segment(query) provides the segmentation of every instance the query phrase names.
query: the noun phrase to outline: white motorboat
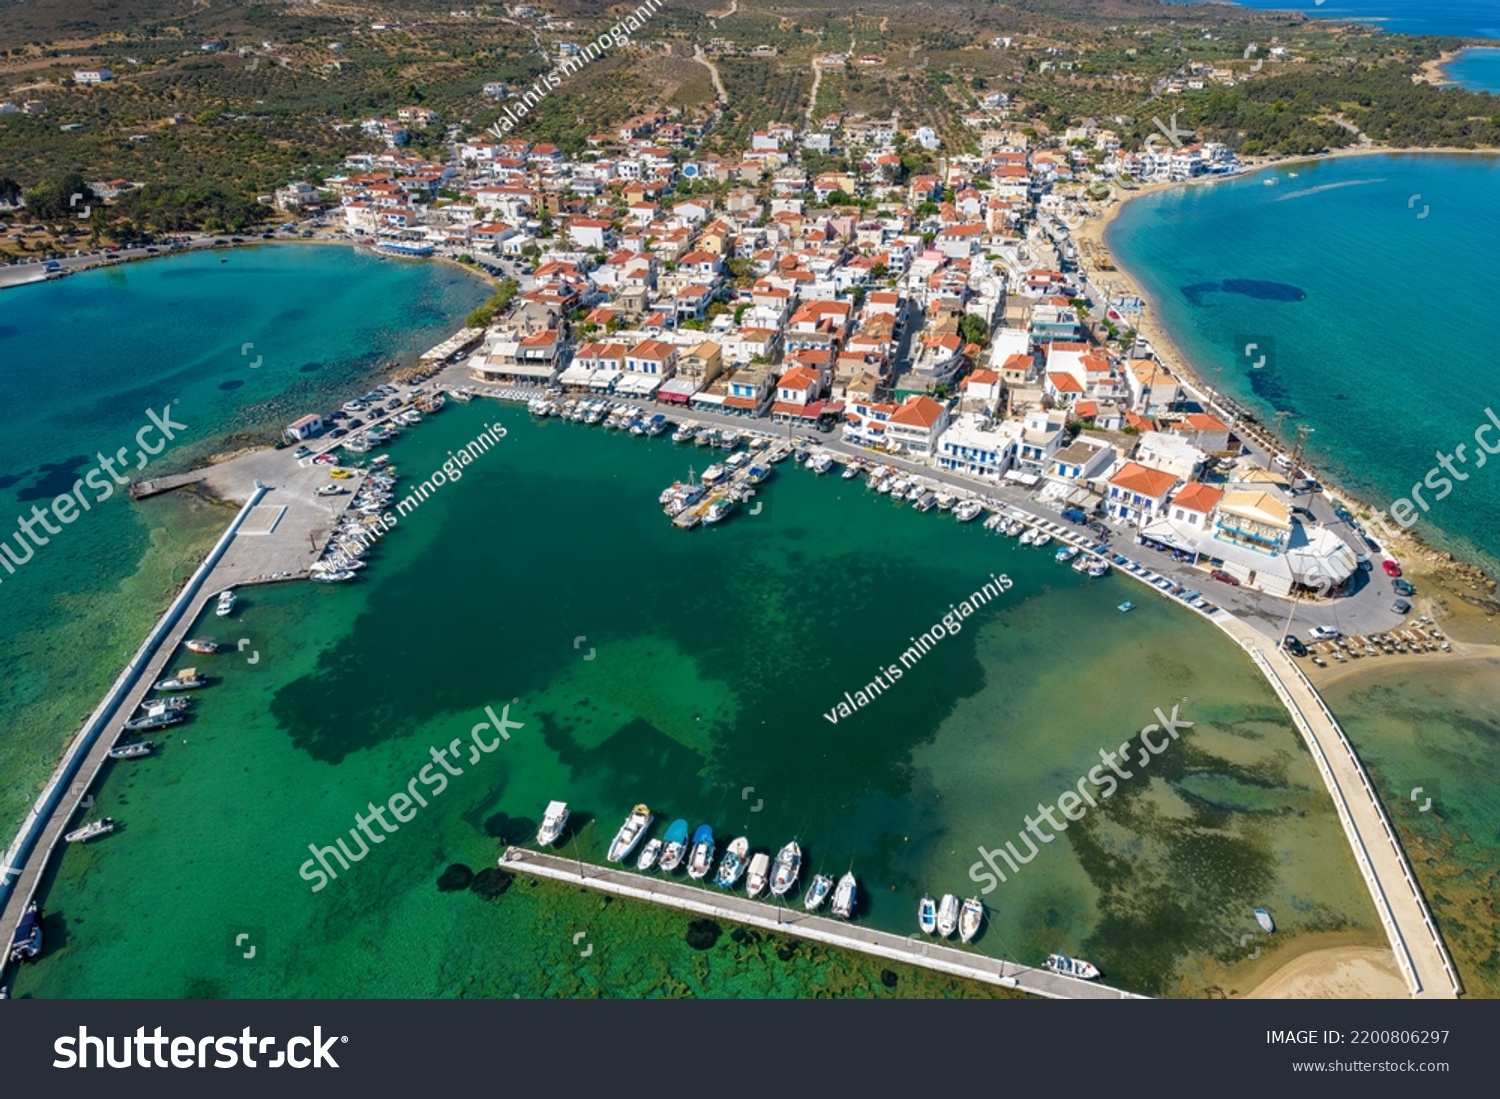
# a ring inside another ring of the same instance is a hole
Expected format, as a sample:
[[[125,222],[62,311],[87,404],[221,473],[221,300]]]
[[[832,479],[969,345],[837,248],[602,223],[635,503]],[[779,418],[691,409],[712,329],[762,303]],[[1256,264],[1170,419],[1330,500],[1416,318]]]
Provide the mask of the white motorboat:
[[[959,902],[955,895],[945,894],[940,903],[936,923],[938,933],[943,937],[951,937],[957,926],[960,910]]]
[[[960,913],[958,924],[959,935],[962,942],[967,943],[971,942],[980,929],[984,915],[984,908],[982,903],[977,897],[965,900]]]
[[[662,839],[652,839],[647,843],[637,861],[637,869],[641,871],[650,871],[656,864],[663,848]]]
[[[815,876],[808,890],[804,900],[804,907],[809,911],[817,911],[832,892],[834,887],[834,880],[831,876],[819,874]]]
[[[628,816],[610,846],[606,857],[608,862],[620,862],[628,856],[639,843],[654,817],[646,804],[637,804]]]
[[[232,588],[223,591],[219,594],[215,612],[217,616],[226,617],[233,613],[236,603],[236,597]]]
[[[782,848],[776,858],[772,875],[771,886],[772,895],[779,897],[786,895],[794,885],[800,872],[802,857],[801,849],[796,841],[791,841]]]
[[[758,852],[752,857],[746,878],[747,894],[752,898],[756,898],[764,891],[769,880],[770,858],[765,852]]]
[[[75,842],[84,843],[89,840],[112,832],[116,826],[113,818],[106,817],[64,834],[65,841],[71,843]]]
[[[1098,979],[1100,972],[1093,964],[1083,960],[1073,959],[1062,953],[1057,953],[1047,956],[1046,967],[1051,971],[1059,975],[1085,980]]]
[[[964,500],[953,509],[954,518],[959,522],[970,522],[979,516],[983,511],[983,507],[977,500]]]
[[[852,918],[853,910],[857,900],[857,883],[852,871],[844,874],[839,881],[835,889],[831,904],[831,913],[839,918],[848,919]]]
[[[569,807],[564,801],[554,801],[549,802],[537,834],[537,844],[542,847],[551,846],[560,837],[569,817]]]

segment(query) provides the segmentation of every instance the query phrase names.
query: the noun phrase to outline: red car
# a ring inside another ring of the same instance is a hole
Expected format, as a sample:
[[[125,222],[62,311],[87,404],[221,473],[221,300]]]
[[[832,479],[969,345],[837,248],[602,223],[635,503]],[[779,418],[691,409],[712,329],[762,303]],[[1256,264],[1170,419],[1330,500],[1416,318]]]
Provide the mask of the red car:
[[[1240,581],[1230,574],[1222,570],[1212,570],[1209,576],[1214,580],[1223,582],[1232,586],[1239,586]]]
[[[1402,576],[1402,571],[1398,564],[1394,560],[1386,559],[1382,563],[1385,572],[1389,577],[1398,578]]]

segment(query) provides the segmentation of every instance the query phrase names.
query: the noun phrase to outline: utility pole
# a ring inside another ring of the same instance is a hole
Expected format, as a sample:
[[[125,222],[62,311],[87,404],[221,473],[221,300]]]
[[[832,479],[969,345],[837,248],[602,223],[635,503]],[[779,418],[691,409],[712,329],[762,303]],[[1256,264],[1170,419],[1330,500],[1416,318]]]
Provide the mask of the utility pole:
[[[1306,445],[1309,435],[1315,430],[1311,425],[1299,424],[1297,428],[1297,439],[1292,456],[1292,468],[1290,472],[1290,487],[1292,496],[1296,496],[1298,475],[1301,470],[1301,464],[1306,451]]]

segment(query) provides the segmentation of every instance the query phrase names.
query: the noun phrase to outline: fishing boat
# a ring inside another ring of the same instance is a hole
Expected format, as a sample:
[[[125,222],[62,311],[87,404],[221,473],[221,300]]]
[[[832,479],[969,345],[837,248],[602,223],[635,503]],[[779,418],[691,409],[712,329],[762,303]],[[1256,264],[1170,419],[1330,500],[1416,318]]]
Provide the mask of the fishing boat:
[[[707,485],[714,485],[729,475],[730,471],[724,466],[720,464],[713,464],[706,468],[700,479],[702,484]]]
[[[1266,909],[1257,907],[1254,911],[1254,915],[1259,925],[1268,933],[1273,933],[1275,929],[1274,921]]]
[[[179,671],[174,675],[154,683],[153,690],[185,690],[202,688],[207,685],[207,680],[197,674],[196,669],[190,668]]]
[[[936,505],[940,511],[951,511],[959,501],[958,497],[955,493],[944,492],[938,494],[936,498]]]
[[[105,817],[65,834],[65,841],[71,843],[75,842],[84,843],[99,836],[111,833],[115,827],[115,822],[113,818]]]
[[[765,852],[758,852],[752,857],[746,878],[746,886],[748,897],[757,898],[764,890],[769,880],[770,858]]]
[[[754,485],[764,482],[771,472],[768,467],[756,464],[751,464],[745,472],[745,480]]]
[[[964,901],[959,918],[958,926],[960,939],[964,944],[971,942],[980,929],[984,915],[983,903],[977,898],[970,898]]]
[[[784,449],[779,449],[773,451],[766,455],[766,460],[771,464],[778,464],[786,459],[788,455]]]
[[[233,613],[236,603],[236,598],[233,589],[225,589],[218,596],[215,614],[220,617],[226,617]]]
[[[107,754],[110,759],[122,760],[140,758],[150,755],[154,750],[154,743],[150,741],[141,741],[124,745],[120,745],[110,749]]]
[[[37,902],[33,899],[24,911],[15,929],[8,955],[10,962],[18,964],[33,960],[41,954],[43,939],[42,925],[43,915]]]
[[[1033,545],[1037,536],[1037,532],[1033,529],[1027,528],[1020,534],[1019,541],[1021,545]]]
[[[955,895],[945,893],[939,907],[936,924],[939,935],[946,938],[951,936],[956,929],[960,912],[959,902]]]
[[[1073,571],[1081,573],[1087,572],[1092,566],[1091,559],[1085,556],[1080,555],[1074,559],[1071,567]]]
[[[1032,544],[1038,547],[1046,546],[1052,539],[1052,535],[1044,531],[1038,531],[1035,536]]]
[[[717,438],[717,434],[714,430],[705,428],[698,431],[694,441],[696,446],[701,447],[708,447],[713,445]]]
[[[705,524],[715,524],[728,517],[737,504],[730,496],[717,496],[712,499],[702,517],[701,521]]]
[[[142,716],[124,722],[122,728],[129,731],[140,731],[163,728],[180,723],[186,719],[185,710],[162,707],[152,707]]]
[[[1134,609],[1134,604],[1128,600],[1118,605],[1117,610],[1121,612],[1128,612]]]
[[[686,820],[678,819],[671,824],[663,837],[664,843],[663,850],[657,863],[661,870],[668,872],[676,870],[681,863],[688,850],[688,825]]]
[[[965,500],[957,505],[953,510],[954,518],[959,522],[970,522],[979,516],[983,510],[983,506],[976,500]]]
[[[715,879],[719,886],[725,888],[734,888],[746,869],[749,848],[747,838],[742,836],[731,841],[720,863]]]
[[[684,443],[692,441],[694,437],[697,433],[697,429],[691,425],[683,424],[676,429],[672,434],[671,438],[674,443]]]
[[[1080,551],[1077,547],[1067,546],[1059,548],[1054,556],[1057,563],[1066,563],[1077,557]]]
[[[1096,578],[1102,577],[1108,575],[1111,570],[1111,566],[1108,562],[1101,560],[1097,560],[1090,564],[1087,570],[1089,576]]]
[[[548,803],[536,837],[538,845],[542,847],[551,846],[561,835],[569,817],[569,808],[565,802],[555,800]]]
[[[653,818],[652,813],[646,804],[637,804],[625,820],[621,828],[611,843],[606,856],[609,862],[620,862],[627,857],[640,841]]]
[[[692,848],[688,861],[688,874],[692,879],[701,880],[707,875],[712,865],[715,849],[712,829],[708,824],[702,824],[694,831]]]
[[[930,935],[935,933],[936,927],[936,903],[932,895],[924,895],[919,905],[919,925],[922,932]]]
[[[828,473],[835,464],[831,456],[824,454],[815,457],[809,461],[809,466],[815,473],[820,475]]]
[[[650,871],[657,863],[663,847],[663,841],[659,839],[652,839],[647,843],[637,861],[637,869],[641,871]]]
[[[831,876],[820,874],[815,876],[804,898],[804,907],[809,911],[817,911],[828,897],[834,888],[834,880]]]
[[[736,471],[753,460],[751,455],[748,451],[733,453],[725,460],[724,465],[732,471]]]
[[[834,916],[845,919],[851,918],[857,898],[857,882],[851,870],[843,875],[836,886],[831,903],[831,911]]]
[[[785,845],[780,851],[775,860],[771,883],[771,893],[778,897],[786,895],[794,885],[800,872],[802,854],[799,844],[794,840]]]
[[[1051,971],[1059,975],[1085,980],[1097,979],[1100,975],[1100,971],[1092,964],[1086,961],[1071,958],[1061,953],[1056,953],[1048,956],[1046,966]]]
[[[848,463],[841,474],[842,479],[851,480],[857,478],[864,468],[863,463],[856,459]]]
[[[220,647],[216,641],[209,639],[190,639],[185,642],[185,648],[194,653],[213,655],[220,651]]]

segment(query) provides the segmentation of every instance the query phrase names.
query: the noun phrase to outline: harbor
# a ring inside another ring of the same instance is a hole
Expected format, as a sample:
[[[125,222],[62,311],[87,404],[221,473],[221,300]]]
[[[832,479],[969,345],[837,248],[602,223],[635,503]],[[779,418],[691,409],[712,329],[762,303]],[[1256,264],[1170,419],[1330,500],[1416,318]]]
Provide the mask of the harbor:
[[[918,935],[903,937],[784,906],[752,900],[722,892],[710,892],[687,883],[588,864],[547,853],[513,846],[506,848],[498,863],[503,870],[582,886],[618,896],[805,939],[1053,999],[1137,999],[1142,997],[1098,982],[1080,980],[928,940]]]
[[[902,467],[899,458],[842,452],[837,444],[746,429],[742,423],[719,423],[697,417],[674,424],[648,405],[640,408],[621,403],[621,408],[587,405],[582,420],[599,411],[599,424],[613,416],[617,431],[657,438],[675,427],[684,434],[670,452],[692,460],[701,454],[721,466],[710,489],[760,489],[752,470],[774,470],[793,458],[813,476],[840,471],[827,482],[853,486],[862,475],[876,496],[894,497],[897,485],[906,482],[900,498],[918,511],[951,512],[956,520],[972,522],[989,513],[982,527],[1044,548],[1054,541],[1058,565],[1071,564],[1079,573],[1094,568],[1100,578],[1115,570],[1132,576],[1201,616],[1215,620],[1230,617],[1190,588],[1133,559],[1110,551],[1107,534],[1039,514],[1001,496],[1014,490],[1001,486],[981,486],[959,479],[957,485],[939,471]],[[253,455],[208,472],[216,491],[223,492],[227,475],[244,479],[246,466],[257,466],[268,481],[279,471],[275,489],[265,489],[246,512],[192,612],[196,616],[219,590],[273,578],[286,579],[312,575],[319,558],[332,553],[336,571],[351,571],[357,559],[334,536],[348,519],[353,492],[331,498],[323,491],[346,482],[369,481],[381,475],[373,461],[362,470],[342,465],[334,452],[345,444],[324,437],[299,457],[280,450]],[[923,946],[941,962],[928,967],[946,973],[1030,991],[1042,986],[1027,982],[1029,973],[1063,983],[1040,995],[1099,995],[1073,989],[1082,983],[939,944],[908,940],[890,931],[861,928],[794,911],[789,921],[807,927],[806,937],[909,963]],[[1383,926],[1402,949],[1401,967],[1414,990],[1430,994],[1442,981],[1441,943],[1433,933],[1424,949],[1421,939],[1425,911],[1417,894],[1414,904],[1377,904]],[[727,909],[713,896],[687,885],[665,892],[674,899],[659,902],[686,909],[688,903],[713,907],[716,913],[758,927],[786,925],[788,915],[762,903],[736,900]],[[1376,898],[1401,875],[1388,845],[1385,853],[1355,854]],[[37,860],[35,872],[16,893],[5,917],[20,920],[45,860]],[[89,787],[73,785],[74,810],[59,809],[56,833],[82,823],[75,811]],[[626,873],[610,879],[623,897],[657,884]],[[448,390],[449,397],[460,402],[494,394],[463,387]],[[399,413],[392,411],[375,417],[363,428],[365,437]],[[374,485],[385,497],[363,498],[373,514],[389,498],[388,489]],[[1358,842],[1380,834],[1378,826],[1369,823],[1358,835]],[[537,395],[517,391],[510,399],[534,400]],[[1340,806],[1340,820],[1348,826],[1349,810]],[[1006,984],[1011,977],[1022,978],[1016,986]],[[171,661],[158,658],[157,671]],[[352,451],[366,461],[358,444]],[[335,469],[350,474],[337,479]],[[1113,988],[1105,996],[1122,995]]]

